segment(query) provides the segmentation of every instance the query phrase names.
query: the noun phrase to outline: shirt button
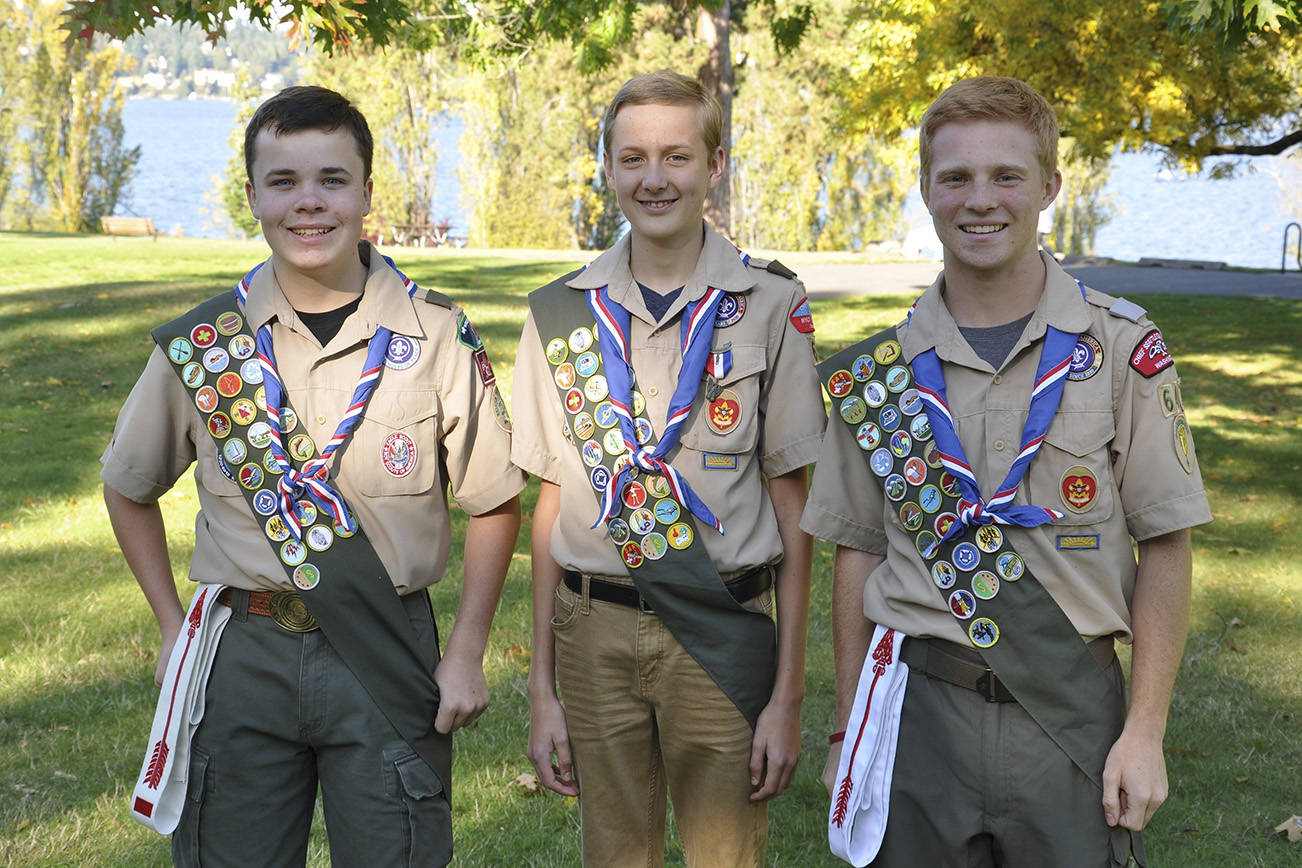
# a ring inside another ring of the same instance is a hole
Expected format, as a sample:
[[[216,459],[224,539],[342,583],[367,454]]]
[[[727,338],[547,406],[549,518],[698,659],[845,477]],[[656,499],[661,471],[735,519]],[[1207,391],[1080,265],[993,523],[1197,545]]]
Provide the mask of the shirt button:
[[[993,378],[993,384],[997,385],[1001,384],[1002,380],[1002,374],[996,374]]]
[[[318,415],[315,420],[318,425],[325,425],[327,420],[323,415]]]
[[[997,451],[1003,451],[1005,444],[1003,440],[996,440],[993,444],[993,448]]]
[[[659,392],[658,387],[652,386],[647,389],[648,394],[652,397],[656,397]]]

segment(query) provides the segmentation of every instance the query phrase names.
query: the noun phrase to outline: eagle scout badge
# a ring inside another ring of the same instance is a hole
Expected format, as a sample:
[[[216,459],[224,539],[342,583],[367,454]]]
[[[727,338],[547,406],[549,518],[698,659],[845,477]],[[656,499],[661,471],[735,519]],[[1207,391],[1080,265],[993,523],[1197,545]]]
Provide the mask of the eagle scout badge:
[[[420,356],[420,344],[407,336],[394,334],[389,341],[384,357],[386,368],[399,371],[408,369],[416,363]]]
[[[717,434],[725,435],[734,430],[743,417],[738,395],[730,389],[725,389],[707,406],[706,419],[708,427]]]
[[[746,306],[746,296],[739,293],[726,293],[720,300],[716,311],[715,328],[726,328],[740,321],[745,314]]]
[[[417,447],[411,437],[402,432],[394,432],[386,438],[381,448],[381,459],[385,471],[395,478],[401,478],[410,474],[415,467],[417,458]]]
[[[1182,414],[1175,417],[1173,433],[1176,455],[1182,467],[1188,475],[1192,472],[1191,446],[1189,430],[1185,416]]]
[[[1089,334],[1081,334],[1075,346],[1069,366],[1067,378],[1073,381],[1081,381],[1086,380],[1095,375],[1101,367],[1103,360],[1103,350],[1099,341]]]
[[[1060,492],[1063,504],[1071,511],[1077,513],[1084,513],[1093,507],[1098,498],[1099,488],[1097,477],[1090,469],[1082,465],[1075,465],[1066,470],[1060,482]]]
[[[1153,329],[1142,338],[1131,353],[1129,363],[1132,368],[1146,378],[1150,378],[1173,364],[1173,359],[1168,350],[1160,333],[1157,329]]]

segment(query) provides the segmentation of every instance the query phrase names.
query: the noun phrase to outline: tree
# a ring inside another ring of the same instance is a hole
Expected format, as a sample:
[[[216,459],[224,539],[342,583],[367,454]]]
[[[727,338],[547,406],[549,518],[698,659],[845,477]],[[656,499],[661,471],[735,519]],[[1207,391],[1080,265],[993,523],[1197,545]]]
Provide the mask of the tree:
[[[238,73],[230,95],[237,108],[234,126],[228,141],[232,153],[228,161],[217,191],[217,195],[222,209],[237,232],[245,237],[252,237],[260,232],[260,221],[252,215],[244,188],[248,178],[243,153],[244,130],[256,110],[262,93],[243,68]]]

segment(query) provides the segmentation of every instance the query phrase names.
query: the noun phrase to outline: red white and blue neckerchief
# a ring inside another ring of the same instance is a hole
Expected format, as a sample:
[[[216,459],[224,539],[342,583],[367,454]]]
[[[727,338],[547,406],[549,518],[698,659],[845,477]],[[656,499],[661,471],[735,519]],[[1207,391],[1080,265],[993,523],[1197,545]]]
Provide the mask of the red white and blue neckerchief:
[[[256,343],[264,379],[267,418],[271,433],[270,449],[274,462],[281,472],[278,484],[277,509],[295,539],[301,539],[301,525],[296,508],[297,501],[305,494],[321,509],[328,511],[335,523],[351,533],[357,530],[356,524],[340,494],[329,483],[329,464],[334,454],[360,422],[368,399],[375,389],[384,366],[384,357],[393,336],[389,329],[379,326],[369,340],[362,372],[348,407],[334,434],[318,456],[305,462],[301,468],[295,468],[289,460],[283,445],[280,418],[284,397],[284,386],[278,375],[271,332],[269,323],[264,323],[257,332]],[[250,280],[265,262],[254,267],[235,287],[242,309],[246,306]],[[389,257],[383,256],[384,261],[401,277],[409,298],[419,287],[401,272]]]
[[[915,357],[911,363],[919,394],[929,410],[928,417],[943,467],[957,478],[962,495],[957,511],[959,519],[942,538],[942,542],[960,535],[969,527],[991,524],[1015,525],[1031,529],[1063,517],[1060,511],[1033,505],[1012,505],[1018,488],[1057,411],[1079,335],[1062,331],[1050,325],[1046,329],[1019,452],[1002,484],[989,500],[982,499],[977,482],[957,434],[947,402],[945,381],[942,365],[933,347]],[[1085,287],[1078,281],[1083,297]]]
[[[674,498],[700,520],[723,534],[723,525],[681,476],[663,457],[676,446],[709,362],[712,369],[723,367],[725,353],[711,353],[711,343],[717,309],[726,292],[711,286],[702,298],[687,305],[680,320],[682,363],[675,389],[669,404],[665,426],[654,449],[638,445],[632,411],[632,385],[635,377],[630,356],[630,313],[610,296],[607,286],[587,291],[587,302],[596,319],[599,349],[605,370],[611,403],[617,416],[625,445],[633,464],[624,463],[611,475],[603,491],[601,511],[594,529],[618,513],[622,487],[632,466],[649,473],[662,473],[667,480]]]

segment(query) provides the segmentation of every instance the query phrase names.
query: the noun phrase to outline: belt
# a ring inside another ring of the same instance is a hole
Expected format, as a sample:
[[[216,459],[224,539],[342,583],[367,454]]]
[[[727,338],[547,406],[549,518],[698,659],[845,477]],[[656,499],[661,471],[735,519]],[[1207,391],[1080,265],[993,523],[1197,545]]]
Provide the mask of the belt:
[[[919,671],[929,677],[977,692],[989,702],[1017,702],[1016,698],[985,664],[978,651],[943,640],[906,637],[901,648],[900,658],[912,669]],[[1101,668],[1107,667],[1115,657],[1112,637],[1103,637],[1088,643],[1089,650]]]
[[[589,576],[588,595],[590,599],[631,607],[646,613],[653,613],[653,609],[633,586]],[[748,601],[773,586],[772,568],[765,564],[724,583],[726,588],[736,601],[743,602]],[[564,585],[577,594],[582,594],[582,573],[567,569],[564,574]]]
[[[232,603],[232,598],[238,594],[247,596],[247,605],[244,610],[249,614],[271,618],[281,628],[294,633],[305,633],[318,629],[318,624],[297,592],[284,590],[274,592],[260,591],[244,591],[227,587],[218,594],[217,602],[227,606],[238,612],[241,608],[238,598]]]

